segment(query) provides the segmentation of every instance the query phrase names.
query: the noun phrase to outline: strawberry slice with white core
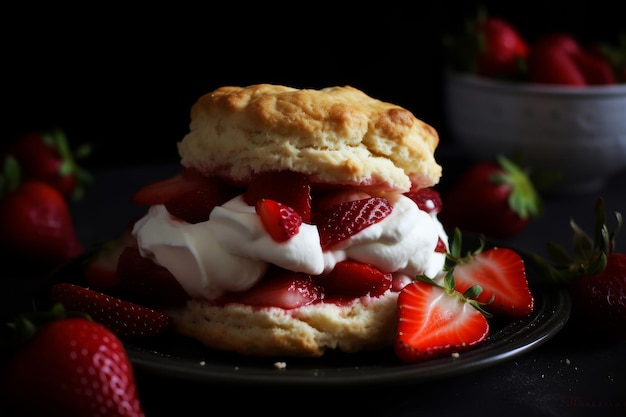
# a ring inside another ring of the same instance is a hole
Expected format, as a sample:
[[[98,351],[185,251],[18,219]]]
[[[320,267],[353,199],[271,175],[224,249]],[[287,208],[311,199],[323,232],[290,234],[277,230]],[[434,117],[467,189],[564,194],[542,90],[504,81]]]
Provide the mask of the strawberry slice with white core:
[[[261,199],[256,202],[255,208],[265,229],[270,235],[275,242],[283,242],[288,240],[293,236],[297,234],[302,223],[302,218],[294,209],[279,202],[268,199]]]
[[[462,292],[473,285],[479,285],[483,290],[477,298],[479,302],[486,303],[493,300],[484,308],[492,314],[500,314],[510,317],[523,317],[529,315],[534,309],[534,299],[528,285],[523,258],[514,250],[501,247],[493,247],[470,255],[459,261],[454,267],[454,275],[457,290]]]
[[[448,273],[445,278],[445,285],[440,285],[425,276],[421,276],[403,288],[398,297],[398,313],[397,332],[394,342],[394,349],[398,358],[404,362],[410,363],[445,356],[464,351],[483,342],[488,336],[489,326],[485,313],[476,301],[470,299],[481,290],[476,286],[463,295],[455,290],[452,274]]]
[[[393,208],[387,199],[378,197],[363,199],[345,202],[331,207],[331,208],[315,217],[315,221],[319,231],[321,245],[322,249],[326,249],[345,240],[371,225],[381,221],[391,213]]]

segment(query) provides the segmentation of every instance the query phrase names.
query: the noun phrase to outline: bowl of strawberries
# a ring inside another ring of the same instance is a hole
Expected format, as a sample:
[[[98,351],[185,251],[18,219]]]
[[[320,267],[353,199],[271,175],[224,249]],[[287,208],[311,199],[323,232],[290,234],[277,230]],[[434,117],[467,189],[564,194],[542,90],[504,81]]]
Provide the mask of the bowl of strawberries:
[[[592,192],[599,189],[614,175],[626,168],[626,33],[612,43],[584,44],[568,33],[548,33],[530,41],[526,39],[507,21],[494,17],[482,17],[463,34],[446,40],[448,61],[444,76],[444,109],[446,129],[452,140],[473,159],[493,159],[498,155],[515,155],[523,160],[526,167],[538,177],[552,177],[551,190],[557,193],[576,194]]]

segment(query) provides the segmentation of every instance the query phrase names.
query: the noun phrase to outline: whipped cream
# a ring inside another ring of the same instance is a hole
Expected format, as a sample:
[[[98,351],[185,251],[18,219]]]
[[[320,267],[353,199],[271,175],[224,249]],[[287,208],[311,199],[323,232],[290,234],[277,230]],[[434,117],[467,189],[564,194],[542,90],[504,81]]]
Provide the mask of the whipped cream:
[[[141,255],[168,269],[191,297],[214,300],[227,291],[241,291],[251,288],[262,278],[271,263],[289,270],[315,275],[331,271],[338,262],[348,259],[371,264],[382,271],[412,277],[421,273],[433,278],[442,270],[445,260],[445,254],[434,252],[439,238],[448,243],[447,234],[435,215],[420,210],[412,200],[401,194],[386,197],[394,208],[387,217],[325,251],[321,249],[319,233],[315,225],[302,223],[298,233],[285,242],[275,242],[266,231],[254,207],[246,204],[242,196],[238,196],[212,211],[208,221],[190,224],[170,215],[163,205],[151,206],[146,215],[135,223],[133,230]]]

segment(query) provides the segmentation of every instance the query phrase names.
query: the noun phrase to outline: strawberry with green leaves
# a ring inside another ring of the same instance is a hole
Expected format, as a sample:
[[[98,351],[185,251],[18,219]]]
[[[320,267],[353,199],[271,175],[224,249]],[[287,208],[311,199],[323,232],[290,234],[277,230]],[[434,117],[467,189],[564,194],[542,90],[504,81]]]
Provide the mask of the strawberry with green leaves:
[[[541,212],[542,204],[541,198],[528,174],[511,160],[499,155],[495,161],[481,161],[471,166],[451,187],[443,196],[443,207],[439,215],[439,219],[446,228],[453,229],[457,227],[462,230],[468,232],[480,233],[493,238],[504,239],[512,237],[519,233],[525,228],[532,217],[537,215]]]
[[[8,260],[18,262],[34,269],[50,269],[62,264],[84,253],[84,248],[76,232],[66,199],[58,190],[46,182],[35,180],[20,181],[20,166],[14,158],[8,157],[5,161],[4,171],[0,178],[0,247]]]
[[[141,417],[145,415],[139,398],[132,366],[122,343],[118,337],[107,328],[85,316],[66,311],[59,304],[49,312],[30,313],[19,317],[12,325],[20,342],[10,356],[0,375],[1,393],[17,415],[38,415],[72,417],[82,417],[88,415],[97,415],[105,417]]]
[[[626,339],[626,254],[614,251],[616,237],[622,225],[622,213],[614,212],[617,226],[614,232],[609,232],[606,220],[604,201],[598,198],[595,208],[595,224],[593,237],[589,235],[572,220],[570,223],[573,230],[572,249],[571,254],[554,241],[546,244],[547,260],[536,254],[533,255],[549,283],[567,286],[572,300],[572,316],[571,323],[577,328],[577,334],[586,334],[601,338],[618,339]]]
[[[89,146],[83,146],[73,151],[71,150],[65,134],[59,129],[44,131],[35,131],[25,134],[14,141],[6,151],[6,155],[14,157],[21,165],[23,180],[35,180],[47,183],[56,189],[66,198],[80,199],[84,192],[85,187],[92,182],[91,176],[85,169],[78,165],[77,160],[86,156],[90,151]]]
[[[444,37],[444,44],[446,48],[448,65],[459,71],[473,73],[490,78],[509,79],[520,79],[524,77],[525,63],[529,50],[528,44],[526,40],[512,23],[502,17],[489,16],[484,10],[480,10],[476,18],[467,22],[464,33],[458,35]]]
[[[397,330],[394,342],[394,352],[401,361],[411,363],[447,356],[465,351],[484,342],[489,334],[488,313],[482,309],[481,304],[474,299],[481,291],[480,287],[474,285],[463,293],[456,289],[452,272],[447,272],[442,285],[425,276],[419,276],[401,290],[398,296]]]
[[[398,298],[398,325],[394,348],[397,356],[404,362],[417,362],[462,352],[482,343],[489,335],[489,319],[493,316],[509,318],[520,318],[530,315],[534,308],[534,297],[530,291],[523,259],[518,253],[510,249],[497,247],[486,248],[482,237],[477,248],[464,255],[460,254],[462,241],[461,231],[457,228],[451,241],[444,272],[434,279],[423,276],[419,276],[400,291]]]

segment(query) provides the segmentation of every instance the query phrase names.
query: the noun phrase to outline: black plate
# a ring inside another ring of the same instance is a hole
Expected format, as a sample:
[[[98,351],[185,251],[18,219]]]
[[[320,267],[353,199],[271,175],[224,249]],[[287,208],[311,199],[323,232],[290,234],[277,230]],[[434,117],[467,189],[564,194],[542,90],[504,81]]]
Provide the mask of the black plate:
[[[419,382],[451,377],[495,365],[523,354],[539,346],[552,337],[564,326],[570,315],[571,305],[567,292],[552,287],[538,284],[538,273],[533,267],[532,260],[524,255],[531,291],[535,298],[535,309],[531,315],[523,319],[503,322],[491,321],[491,334],[485,343],[456,357],[447,357],[414,364],[401,363],[390,350],[352,354],[330,352],[321,358],[251,358],[209,349],[192,339],[176,335],[171,335],[134,342],[125,342],[128,355],[134,366],[141,371],[169,377],[216,383],[317,386],[344,385],[362,386],[370,384]],[[83,259],[79,258],[59,269],[48,283],[63,281],[81,283]],[[45,289],[34,300],[36,309],[50,304]]]

